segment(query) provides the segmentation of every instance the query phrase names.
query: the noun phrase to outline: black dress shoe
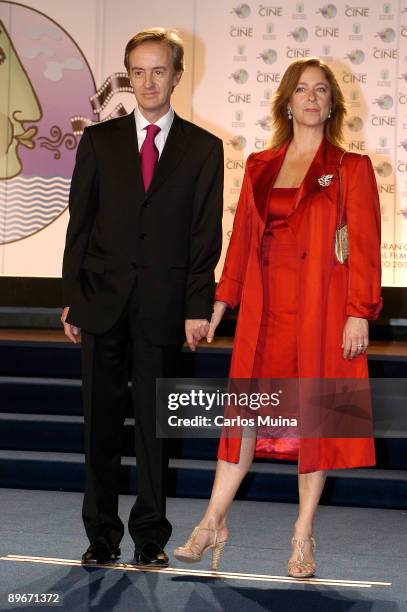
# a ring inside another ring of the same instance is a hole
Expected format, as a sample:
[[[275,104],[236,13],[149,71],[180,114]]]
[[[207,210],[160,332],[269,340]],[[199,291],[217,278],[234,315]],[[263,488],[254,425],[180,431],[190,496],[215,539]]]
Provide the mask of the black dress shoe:
[[[108,564],[116,560],[120,557],[121,553],[120,547],[114,547],[113,549],[108,546],[107,543],[101,542],[96,542],[98,543],[91,544],[85,552],[82,557],[82,564]]]
[[[163,568],[168,567],[169,563],[169,559],[165,552],[159,544],[153,542],[149,542],[142,545],[140,549],[136,549],[135,554],[134,564],[139,567],[156,567]]]

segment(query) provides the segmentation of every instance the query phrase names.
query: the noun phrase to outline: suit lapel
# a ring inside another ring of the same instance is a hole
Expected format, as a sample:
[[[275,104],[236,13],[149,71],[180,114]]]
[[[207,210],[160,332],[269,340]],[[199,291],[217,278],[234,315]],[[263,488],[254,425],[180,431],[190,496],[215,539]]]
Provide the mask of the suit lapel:
[[[118,163],[120,164],[120,174],[124,177],[125,181],[124,189],[126,193],[131,195],[132,203],[142,201],[145,196],[144,186],[142,177],[140,160],[138,146],[137,133],[134,114],[133,112],[119,120],[118,119],[116,124],[119,133],[119,137],[115,143]]]
[[[183,120],[175,113],[173,122],[166,140],[165,145],[154,173],[151,183],[147,192],[148,196],[158,189],[175,170],[178,165],[185,154],[187,147],[187,142],[183,128]]]

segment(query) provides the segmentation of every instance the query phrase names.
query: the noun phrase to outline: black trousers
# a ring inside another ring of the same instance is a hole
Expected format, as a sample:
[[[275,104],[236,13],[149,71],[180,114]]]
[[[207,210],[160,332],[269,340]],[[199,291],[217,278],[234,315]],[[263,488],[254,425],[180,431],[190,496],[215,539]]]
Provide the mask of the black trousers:
[[[130,367],[132,386],[131,398],[135,422],[135,442],[137,469],[137,499],[131,510],[128,523],[129,531],[137,550],[147,541],[154,541],[164,547],[171,535],[172,527],[166,517],[166,497],[165,486],[168,463],[165,440],[156,438],[155,382],[157,377],[173,376],[177,355],[181,347],[152,345],[145,337],[138,322],[137,284],[135,286],[125,309],[112,329],[102,335],[92,335],[82,330],[82,361],[85,445],[86,479],[82,515],[87,535],[91,543],[102,540],[112,546],[117,546],[123,537],[124,526],[118,514],[119,477],[124,427],[128,394],[128,376]]]

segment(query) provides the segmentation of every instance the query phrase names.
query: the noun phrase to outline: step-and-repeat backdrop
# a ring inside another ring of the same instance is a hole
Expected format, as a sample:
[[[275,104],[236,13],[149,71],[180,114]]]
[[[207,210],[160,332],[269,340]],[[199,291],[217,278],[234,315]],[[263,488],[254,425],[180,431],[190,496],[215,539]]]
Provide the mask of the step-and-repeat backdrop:
[[[216,273],[218,277],[231,231],[247,156],[268,146],[271,133],[270,102],[286,67],[293,59],[317,55],[330,63],[343,89],[349,106],[345,132],[348,149],[372,156],[381,198],[383,286],[407,286],[407,0],[377,1],[336,0],[330,3],[316,0],[269,2],[218,0],[69,0],[28,0],[24,5],[0,0],[0,274],[8,276],[60,276],[65,233],[68,219],[67,202],[76,149],[84,126],[131,111],[135,106],[123,66],[123,50],[128,38],[145,27],[162,26],[177,29],[185,41],[187,69],[172,101],[178,113],[222,137],[225,145],[224,252]]]

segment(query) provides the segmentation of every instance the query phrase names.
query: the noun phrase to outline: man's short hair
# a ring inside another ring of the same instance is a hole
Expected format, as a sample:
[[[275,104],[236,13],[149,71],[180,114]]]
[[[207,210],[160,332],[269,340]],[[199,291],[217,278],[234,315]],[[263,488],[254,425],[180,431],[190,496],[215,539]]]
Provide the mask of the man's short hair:
[[[173,61],[173,67],[176,72],[180,72],[184,71],[184,51],[183,42],[175,30],[170,30],[163,28],[150,28],[138,33],[129,40],[125,49],[124,62],[127,72],[129,72],[129,57],[131,52],[140,45],[147,42],[154,42],[165,43],[171,48]]]

